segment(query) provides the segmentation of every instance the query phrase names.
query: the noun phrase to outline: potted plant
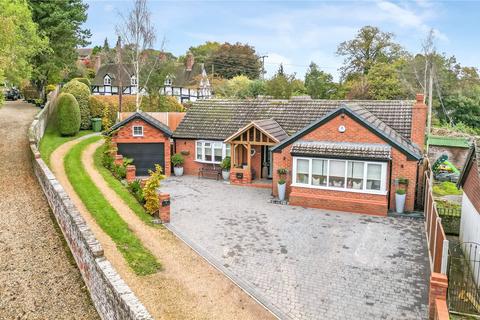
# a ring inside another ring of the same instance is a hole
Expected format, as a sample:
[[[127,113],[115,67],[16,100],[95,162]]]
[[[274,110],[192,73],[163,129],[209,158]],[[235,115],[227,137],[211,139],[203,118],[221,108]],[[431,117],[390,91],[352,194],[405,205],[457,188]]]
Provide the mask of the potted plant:
[[[277,183],[278,192],[278,196],[280,201],[284,201],[285,200],[286,188],[286,179],[285,177],[288,172],[289,171],[285,168],[280,168],[276,171],[279,175],[279,179]]]
[[[398,189],[397,188],[395,197],[396,201],[396,212],[399,213],[403,213],[404,211],[405,204],[406,198],[406,190],[404,189]]]
[[[222,169],[222,176],[225,181],[228,181],[230,176],[231,160],[232,159],[228,156],[224,158],[220,165],[220,166]]]
[[[177,153],[172,156],[171,161],[174,166],[174,172],[175,176],[182,176],[184,169],[183,171],[184,157],[179,153]]]

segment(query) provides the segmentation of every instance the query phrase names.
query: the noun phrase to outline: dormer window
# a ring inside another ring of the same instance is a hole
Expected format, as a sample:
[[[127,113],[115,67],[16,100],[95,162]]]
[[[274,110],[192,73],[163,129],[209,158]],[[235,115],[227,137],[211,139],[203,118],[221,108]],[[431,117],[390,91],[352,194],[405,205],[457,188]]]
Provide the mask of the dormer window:
[[[109,86],[111,85],[111,79],[109,75],[105,75],[104,80],[104,85]]]
[[[137,80],[136,76],[131,76],[131,85],[137,85]]]
[[[171,86],[172,84],[172,79],[169,77],[168,76],[165,80],[165,83],[163,83],[167,86]]]

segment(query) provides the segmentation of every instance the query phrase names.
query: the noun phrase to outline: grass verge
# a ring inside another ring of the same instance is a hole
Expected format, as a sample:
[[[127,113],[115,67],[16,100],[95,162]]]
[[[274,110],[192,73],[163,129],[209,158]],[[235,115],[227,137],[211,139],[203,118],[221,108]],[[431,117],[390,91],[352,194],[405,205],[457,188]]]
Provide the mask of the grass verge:
[[[79,132],[76,136],[69,137],[65,137],[61,136],[57,129],[57,127],[52,120],[47,127],[44,135],[40,142],[40,153],[42,157],[46,164],[50,167],[50,159],[51,155],[58,147],[67,142],[85,135],[92,133],[94,131],[88,130],[83,130]]]
[[[110,236],[125,259],[134,272],[138,275],[146,275],[155,273],[161,269],[161,265],[152,254],[149,250],[147,250],[129,228],[127,224],[105,198],[87,173],[81,160],[82,152],[91,144],[102,138],[97,136],[85,140],[78,143],[68,152],[64,159],[64,165],[67,176],[75,191],[102,230]]]
[[[102,165],[102,157],[104,149],[102,145],[101,147],[97,148],[94,154],[94,163],[96,170],[100,173],[111,189],[115,191],[116,193],[128,206],[142,221],[151,226],[157,227],[160,225],[152,223],[152,216],[146,212],[144,208],[118,179],[113,176],[109,170]]]

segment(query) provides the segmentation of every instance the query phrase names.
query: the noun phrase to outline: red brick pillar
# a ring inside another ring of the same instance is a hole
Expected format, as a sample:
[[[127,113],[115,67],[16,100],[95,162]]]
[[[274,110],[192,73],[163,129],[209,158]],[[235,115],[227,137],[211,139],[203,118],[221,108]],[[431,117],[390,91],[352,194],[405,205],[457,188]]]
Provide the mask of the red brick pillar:
[[[446,301],[448,284],[448,280],[446,275],[433,272],[430,278],[429,299],[429,319],[434,320],[436,312],[436,301],[437,299]]]
[[[126,179],[129,183],[134,181],[136,177],[136,169],[135,165],[127,165],[126,170]]]
[[[170,221],[170,195],[167,193],[159,193],[158,198],[159,196],[159,216],[162,223],[169,223]]]
[[[117,165],[122,165],[123,163],[123,156],[119,154],[117,154],[115,155],[114,164]]]
[[[111,156],[115,157],[117,154],[117,149],[118,151],[117,144],[118,143],[113,142],[111,144]]]

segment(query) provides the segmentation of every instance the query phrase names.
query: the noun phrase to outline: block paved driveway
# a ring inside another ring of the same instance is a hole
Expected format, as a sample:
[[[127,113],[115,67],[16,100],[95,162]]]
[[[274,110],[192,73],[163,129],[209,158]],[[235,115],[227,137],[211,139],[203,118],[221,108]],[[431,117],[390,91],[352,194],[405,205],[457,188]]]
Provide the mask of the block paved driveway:
[[[422,221],[405,218],[378,217],[272,204],[268,202],[270,195],[269,189],[233,186],[219,181],[199,179],[190,175],[179,178],[173,177],[163,182],[162,190],[171,194],[171,228],[196,250],[220,268],[238,284],[282,319],[427,319],[429,265]]]

